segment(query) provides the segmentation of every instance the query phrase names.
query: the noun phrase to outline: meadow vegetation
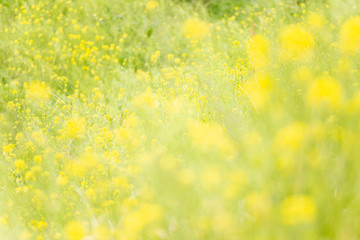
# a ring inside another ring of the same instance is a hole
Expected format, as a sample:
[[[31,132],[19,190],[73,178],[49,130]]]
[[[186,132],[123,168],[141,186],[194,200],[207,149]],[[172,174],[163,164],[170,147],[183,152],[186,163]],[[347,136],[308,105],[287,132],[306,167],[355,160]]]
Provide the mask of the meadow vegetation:
[[[301,1],[165,0],[11,0],[1,0],[0,5],[0,143],[0,239],[58,240],[137,240],[160,239],[186,240],[289,239],[328,239],[351,240],[360,239],[360,72],[360,2],[356,0]]]

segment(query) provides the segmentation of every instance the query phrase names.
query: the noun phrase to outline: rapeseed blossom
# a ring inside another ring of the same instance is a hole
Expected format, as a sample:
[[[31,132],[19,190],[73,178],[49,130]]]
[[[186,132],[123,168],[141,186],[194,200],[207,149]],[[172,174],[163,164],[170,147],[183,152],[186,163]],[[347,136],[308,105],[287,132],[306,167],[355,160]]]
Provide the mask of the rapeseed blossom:
[[[50,97],[50,89],[45,82],[38,81],[34,80],[35,81],[31,81],[28,83],[24,83],[24,85],[26,92],[26,98],[31,101],[44,101],[49,99]]]
[[[326,19],[321,13],[317,13],[313,12],[312,13],[311,12],[307,18],[307,23],[311,26],[317,29],[319,29],[325,25],[326,23]]]
[[[352,55],[358,53],[360,49],[360,18],[359,16],[355,16],[350,18],[341,26],[340,35],[339,46],[341,50],[345,53]]]
[[[321,76],[313,81],[310,85],[308,89],[306,99],[308,104],[312,107],[318,108],[324,106],[333,109],[335,109],[341,106],[342,96],[342,88],[340,84],[336,80],[329,76]]]
[[[315,41],[313,35],[303,27],[297,24],[295,25],[286,25],[279,35],[279,42],[285,58],[295,60],[303,60],[311,57],[312,52],[315,44]]]
[[[190,39],[199,40],[205,38],[209,33],[210,29],[209,25],[205,22],[201,20],[194,18],[190,18],[184,22],[182,27],[182,31],[185,36],[186,37]]]
[[[255,75],[253,79],[251,81],[247,87],[246,85],[245,91],[249,98],[255,109],[260,110],[264,109],[266,104],[267,104],[270,99],[273,82],[273,81],[270,76],[266,73],[260,73],[256,75]]]
[[[316,217],[316,206],[314,201],[310,196],[302,195],[294,195],[289,197],[284,200],[283,201],[281,205],[281,213],[282,221],[284,224],[293,225],[303,223],[308,223],[313,221]]]
[[[74,139],[79,138],[84,135],[84,134],[86,130],[86,120],[82,117],[75,116],[65,121],[63,131],[65,136]]]
[[[270,45],[269,40],[262,36],[258,34],[253,36],[249,39],[247,46],[248,45],[247,53],[249,58],[249,62],[252,67],[256,69],[262,68],[268,65],[270,61],[269,55],[270,53]]]
[[[85,230],[85,228],[82,222],[76,221],[72,221],[68,223],[66,227],[66,239],[71,240],[80,240],[84,238],[86,233]]]
[[[235,149],[232,141],[229,137],[224,131],[221,127],[214,124],[206,124],[199,122],[188,122],[188,133],[189,137],[196,148],[197,147],[204,151],[210,151],[214,149],[219,151],[230,155],[234,154]]]
[[[88,4],[78,1],[53,0],[49,1],[0,1],[0,148],[0,239],[73,240],[225,239],[359,239],[360,233],[357,225],[360,197],[358,188],[360,125],[359,18],[356,7],[360,0],[353,0],[351,4],[338,0],[318,4],[252,0],[252,4],[224,1],[131,0],[116,4],[110,0],[95,0]]]
[[[157,1],[150,1],[146,3],[146,9],[149,11],[151,11],[155,9],[159,6],[159,2]]]
[[[156,98],[156,95],[152,93],[152,91],[149,87],[147,90],[135,98],[132,101],[134,105],[138,106],[142,106],[146,107],[150,109],[154,109],[158,107],[159,106],[159,102]]]

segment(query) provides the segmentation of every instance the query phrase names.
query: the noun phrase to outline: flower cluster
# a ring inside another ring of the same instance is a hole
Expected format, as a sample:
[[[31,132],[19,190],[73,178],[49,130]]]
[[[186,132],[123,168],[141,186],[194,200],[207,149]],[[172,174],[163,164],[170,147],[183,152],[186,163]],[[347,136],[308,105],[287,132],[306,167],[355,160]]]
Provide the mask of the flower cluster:
[[[96,0],[90,1],[58,0],[46,1],[0,1],[0,134],[0,239],[43,240],[47,239],[70,240],[225,239],[360,239],[359,213],[360,129],[360,18],[358,14],[358,0],[352,2],[336,0],[307,5],[298,1],[253,0],[249,5],[230,0],[216,1],[133,0],[129,1]]]

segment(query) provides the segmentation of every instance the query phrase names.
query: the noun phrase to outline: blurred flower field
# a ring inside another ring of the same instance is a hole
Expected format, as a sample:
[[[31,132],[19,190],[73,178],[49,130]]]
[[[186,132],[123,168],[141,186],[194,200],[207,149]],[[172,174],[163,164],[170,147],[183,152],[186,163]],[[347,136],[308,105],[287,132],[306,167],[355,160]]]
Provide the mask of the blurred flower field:
[[[287,239],[353,240],[360,239],[360,4],[357,0],[260,1],[252,0],[155,0],[1,0],[0,6],[0,145],[2,149],[0,169],[0,239],[9,240],[81,240],[190,240]]]

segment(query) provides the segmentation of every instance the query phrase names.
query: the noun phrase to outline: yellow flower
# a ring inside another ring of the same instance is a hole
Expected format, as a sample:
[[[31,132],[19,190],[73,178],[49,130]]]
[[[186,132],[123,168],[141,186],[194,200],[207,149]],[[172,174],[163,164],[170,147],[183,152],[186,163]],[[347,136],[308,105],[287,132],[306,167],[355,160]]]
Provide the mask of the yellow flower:
[[[136,80],[140,81],[144,81],[149,82],[149,81],[151,78],[149,73],[147,72],[141,71],[143,70],[138,69],[136,72],[136,76],[135,74]]]
[[[234,144],[230,138],[221,126],[215,124],[199,122],[194,121],[188,123],[188,134],[190,139],[194,146],[198,148],[203,151],[209,151],[214,149],[231,157],[235,152],[235,148]]]
[[[146,226],[154,222],[158,221],[162,218],[163,212],[162,208],[160,206],[153,204],[143,204],[137,210],[129,212],[129,213],[124,216],[123,221],[124,232],[122,233],[126,236],[130,238],[141,232]]]
[[[27,99],[33,101],[44,101],[49,99],[50,97],[50,89],[45,82],[37,81],[32,81],[29,83],[24,83],[25,90],[25,94]]]
[[[314,46],[314,38],[312,34],[307,31],[299,25],[288,25],[280,32],[279,37],[279,42],[283,51],[285,58],[290,59],[297,60],[306,59],[310,57]]]
[[[254,78],[246,88],[246,92],[252,103],[257,110],[259,110],[263,109],[266,104],[269,100],[272,87],[272,80],[269,75],[268,75],[264,73],[260,73],[262,74],[257,74]]]
[[[153,94],[151,88],[148,88],[146,91],[133,99],[132,103],[137,106],[142,106],[147,107],[151,109],[154,109],[158,107],[159,103],[156,98],[156,95]]]
[[[131,127],[122,127],[115,130],[114,131],[114,137],[116,141],[117,142],[121,144],[126,148],[130,150],[134,150],[140,145],[141,141],[141,140],[139,137]]]
[[[294,151],[299,149],[300,148],[305,136],[306,125],[304,123],[300,122],[295,122],[279,130],[276,135],[274,141],[274,149],[275,149],[280,152],[285,151]]]
[[[66,237],[67,240],[80,240],[84,238],[85,234],[85,228],[83,224],[81,222],[77,221],[70,221],[72,222],[68,223],[65,229]]]
[[[159,58],[161,54],[160,51],[156,51],[151,57],[151,59],[150,59],[153,64],[154,64],[158,61],[158,57]]]
[[[115,187],[125,189],[123,190],[127,190],[131,188],[131,186],[126,178],[122,177],[115,177],[112,179],[112,183]]]
[[[138,124],[139,121],[138,120],[137,116],[134,114],[129,115],[125,120],[124,118],[124,127],[133,128],[135,128]]]
[[[308,89],[306,99],[308,104],[313,107],[318,108],[323,106],[335,109],[340,105],[342,98],[342,88],[340,84],[332,78],[328,76],[323,76],[318,78],[313,82],[310,85]]]
[[[0,219],[0,225],[3,226],[7,226],[8,224],[8,214],[5,214],[1,216]]]
[[[91,147],[86,147],[85,151],[84,152],[78,159],[74,159],[66,164],[65,169],[69,176],[77,177],[81,177],[85,175],[93,170],[95,170],[95,168],[99,166],[98,162],[99,162],[98,156],[96,155]]]
[[[308,17],[307,18],[307,23],[312,27],[317,29],[323,27],[325,25],[326,21],[325,17],[322,14],[318,13],[310,13]]]
[[[25,161],[21,159],[19,159],[15,161],[14,164],[15,168],[19,171],[27,169],[28,166],[27,165]]]
[[[3,153],[12,153],[15,148],[15,145],[13,144],[9,144],[4,146],[3,147]]]
[[[270,44],[268,39],[258,34],[254,36],[248,41],[247,48],[247,53],[249,58],[249,62],[252,67],[256,69],[266,67],[269,63],[269,46]]]
[[[208,34],[210,29],[208,25],[208,24],[200,20],[193,18],[191,18],[184,22],[182,29],[183,34],[188,38],[190,39],[199,40],[205,38]]]
[[[66,185],[68,183],[68,179],[64,172],[60,172],[59,175],[56,180],[56,183],[61,186]]]
[[[159,2],[157,1],[149,1],[146,5],[146,9],[149,11],[151,11],[155,9],[159,6]]]
[[[86,131],[86,121],[84,118],[80,117],[72,117],[72,118],[66,121],[64,127],[63,131],[65,136],[73,139],[81,137]]]
[[[296,161],[294,161],[294,157],[302,146],[305,141],[306,133],[306,124],[301,122],[295,122],[286,126],[278,131],[275,136],[273,143],[272,150],[276,154],[277,158],[277,165],[280,169],[289,171],[293,169],[296,165],[295,166]]]
[[[356,113],[360,112],[360,91],[356,91],[350,100],[347,105],[347,111],[350,113]]]
[[[358,53],[360,49],[360,17],[358,16],[354,16],[356,17],[352,17],[345,22],[342,26],[340,32],[340,37],[339,46],[341,51],[350,55]]]
[[[315,219],[316,215],[316,207],[315,202],[311,196],[301,195],[294,195],[287,198],[282,202],[280,211],[281,217],[283,223],[289,225],[293,225],[301,223],[307,223],[311,222]]]
[[[42,221],[37,221],[33,219],[30,221],[30,225],[33,229],[37,229],[39,230],[43,229],[47,227],[47,223],[41,220]]]

